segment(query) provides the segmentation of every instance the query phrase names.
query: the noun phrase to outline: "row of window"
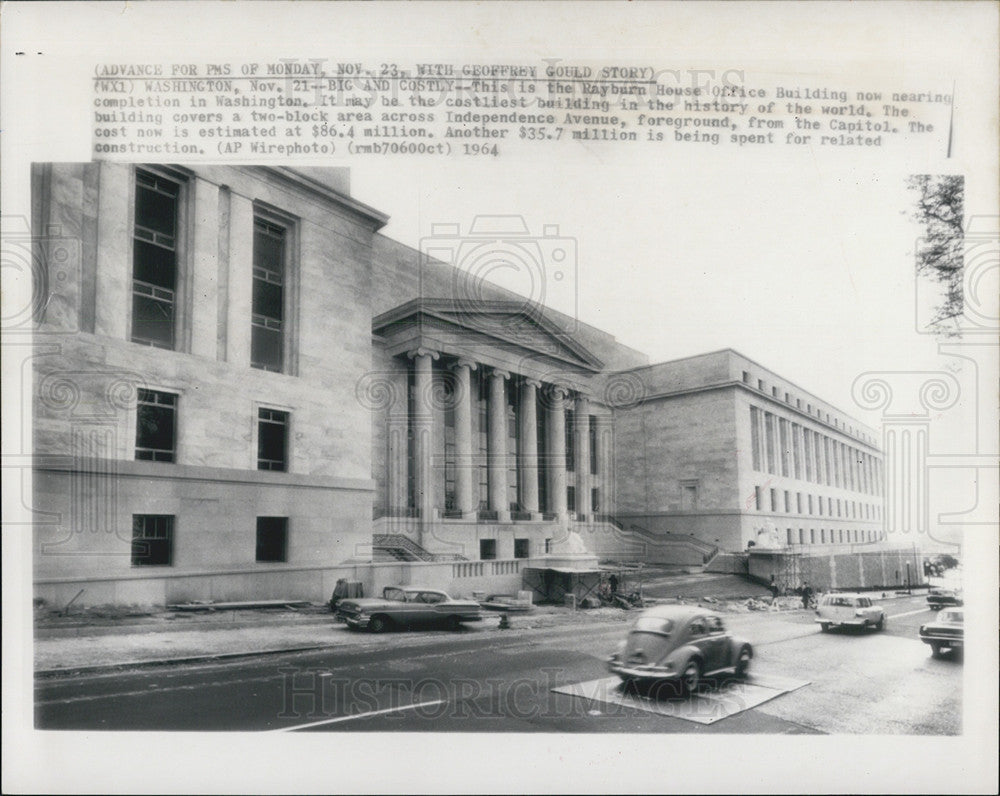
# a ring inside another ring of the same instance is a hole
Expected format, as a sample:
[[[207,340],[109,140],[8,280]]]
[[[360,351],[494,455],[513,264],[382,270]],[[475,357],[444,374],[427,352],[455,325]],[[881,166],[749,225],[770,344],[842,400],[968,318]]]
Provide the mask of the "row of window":
[[[812,404],[807,402],[804,409],[802,398],[793,398],[789,392],[784,391],[784,403],[794,405],[798,410],[802,410],[811,415],[815,414],[817,418],[845,431],[849,434],[870,443],[875,443],[868,434],[864,433],[836,417],[831,420],[830,412],[824,412],[820,406],[815,407],[815,412]],[[753,386],[753,380],[749,371],[742,371],[742,377],[743,383],[749,386]],[[763,379],[756,379],[757,390],[763,393],[767,393],[767,386]],[[770,392],[771,397],[781,400],[781,390],[776,386],[772,386]]]
[[[174,515],[165,515],[133,514],[133,529],[131,547],[131,562],[133,566],[169,566],[173,565],[174,545]],[[288,546],[288,517],[262,516],[256,518],[256,551],[255,560],[262,563],[287,562]],[[497,539],[480,539],[480,560],[492,560],[497,558]],[[514,558],[530,558],[530,540],[526,538],[514,538]],[[546,554],[550,551],[552,539],[547,539],[545,545]]]
[[[764,487],[755,486],[755,509],[759,511],[779,512],[825,516],[876,520],[881,519],[881,509],[879,505],[837,498],[818,496],[797,492],[793,494],[788,490],[769,489],[769,509],[764,508]]]
[[[750,413],[751,447],[752,465],[754,470],[875,495],[881,494],[882,469],[880,460],[869,454],[817,432],[751,405]]]
[[[176,349],[179,283],[182,254],[180,228],[183,184],[155,173],[139,170],[136,175],[133,234],[132,299],[131,341],[168,349]],[[285,340],[287,308],[286,273],[290,234],[289,227],[259,213],[254,220],[251,326],[251,363],[253,367],[282,373],[285,368]]]
[[[786,528],[786,540],[788,545],[851,543],[860,543],[882,541],[885,537],[884,531],[849,529],[801,529]]]
[[[165,515],[133,514],[133,528],[131,546],[131,562],[133,566],[171,566],[173,562],[174,548],[174,515]],[[288,550],[288,517],[261,516],[256,518],[256,562],[286,562]]]
[[[144,389],[139,389],[137,398],[135,459],[162,462],[175,462],[177,433],[179,396],[173,393]],[[258,435],[257,466],[259,470],[288,471],[289,413],[269,408],[258,408]]]

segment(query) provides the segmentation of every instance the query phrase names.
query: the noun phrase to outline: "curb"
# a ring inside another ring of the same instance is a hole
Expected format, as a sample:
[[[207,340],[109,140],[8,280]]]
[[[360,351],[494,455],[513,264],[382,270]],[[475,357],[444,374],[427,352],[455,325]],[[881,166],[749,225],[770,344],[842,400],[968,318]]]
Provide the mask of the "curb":
[[[251,652],[247,651],[166,658],[161,658],[139,661],[129,661],[106,664],[93,664],[85,666],[34,670],[34,678],[41,679],[69,675],[102,673],[121,669],[152,668],[165,666],[222,661],[273,655],[315,651],[329,648],[335,645],[325,644],[286,648],[268,649]]]

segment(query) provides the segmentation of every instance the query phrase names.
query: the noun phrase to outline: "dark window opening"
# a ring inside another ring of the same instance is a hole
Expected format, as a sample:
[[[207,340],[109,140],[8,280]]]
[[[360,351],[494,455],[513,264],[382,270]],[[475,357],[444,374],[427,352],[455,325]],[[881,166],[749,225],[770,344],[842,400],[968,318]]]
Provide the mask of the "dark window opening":
[[[530,547],[529,539],[525,538],[514,538],[514,558],[528,558]]]
[[[574,512],[577,510],[576,503],[576,490],[575,486],[567,486],[567,507],[568,511]]]
[[[588,418],[589,438],[590,465],[590,473],[595,476],[598,472],[597,429],[597,423],[596,416],[590,415]]]
[[[175,462],[176,417],[177,395],[139,388],[137,395],[136,446],[135,459],[140,460],[167,462]]]
[[[133,529],[131,547],[131,562],[133,566],[168,566],[172,565],[173,539],[173,515],[133,515]]]
[[[258,218],[254,222],[252,317],[251,363],[253,367],[278,372],[283,371],[284,357],[284,302],[286,229]]]
[[[287,435],[289,414],[285,412],[263,408],[259,410],[258,431],[258,470],[287,471]]]
[[[496,559],[496,539],[480,539],[480,560],[491,560]]]
[[[179,187],[176,183],[146,172],[138,171],[136,175],[135,218],[133,232],[132,341],[169,349],[174,348],[174,338],[177,267],[177,216]]]
[[[256,561],[261,562],[287,562],[287,525],[288,521],[286,517],[258,517],[256,531]]]

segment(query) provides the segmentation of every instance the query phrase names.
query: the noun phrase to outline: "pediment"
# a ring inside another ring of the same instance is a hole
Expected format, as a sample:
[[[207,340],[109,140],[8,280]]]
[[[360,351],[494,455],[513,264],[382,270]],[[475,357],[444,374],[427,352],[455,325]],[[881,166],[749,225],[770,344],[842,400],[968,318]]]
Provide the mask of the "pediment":
[[[544,311],[526,303],[499,301],[486,302],[472,301],[459,302],[439,299],[422,299],[408,302],[375,318],[373,322],[373,332],[389,339],[417,328],[428,333],[449,329],[460,334],[463,330],[471,339],[486,339],[509,350],[513,347],[535,355],[552,358],[586,371],[596,372],[602,369],[603,363],[576,340],[545,315]]]

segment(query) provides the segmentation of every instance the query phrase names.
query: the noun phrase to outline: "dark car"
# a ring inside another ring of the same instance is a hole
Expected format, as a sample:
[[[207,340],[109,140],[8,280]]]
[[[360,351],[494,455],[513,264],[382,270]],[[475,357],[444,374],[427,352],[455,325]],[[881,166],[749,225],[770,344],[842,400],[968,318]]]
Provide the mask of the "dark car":
[[[927,595],[927,602],[931,610],[937,611],[946,606],[963,606],[963,601],[962,596],[960,591],[952,589],[940,588],[931,588]]]
[[[459,629],[464,622],[481,621],[482,617],[479,604],[471,600],[456,600],[441,590],[417,587],[390,587],[383,588],[383,598],[352,598],[340,600],[337,604],[337,618],[352,628],[365,628],[377,633],[396,627],[413,627],[419,625],[443,624],[452,629]]]
[[[726,672],[742,678],[748,673],[753,651],[750,643],[730,633],[719,614],[696,607],[675,605],[654,607],[643,612],[637,619],[626,638],[608,660],[607,667],[625,681],[670,682],[678,694],[693,692],[702,678]]]
[[[961,650],[964,644],[964,610],[960,608],[950,608],[940,611],[934,620],[921,626],[919,630],[919,634],[922,641],[931,647],[932,655],[936,657],[945,649]]]

